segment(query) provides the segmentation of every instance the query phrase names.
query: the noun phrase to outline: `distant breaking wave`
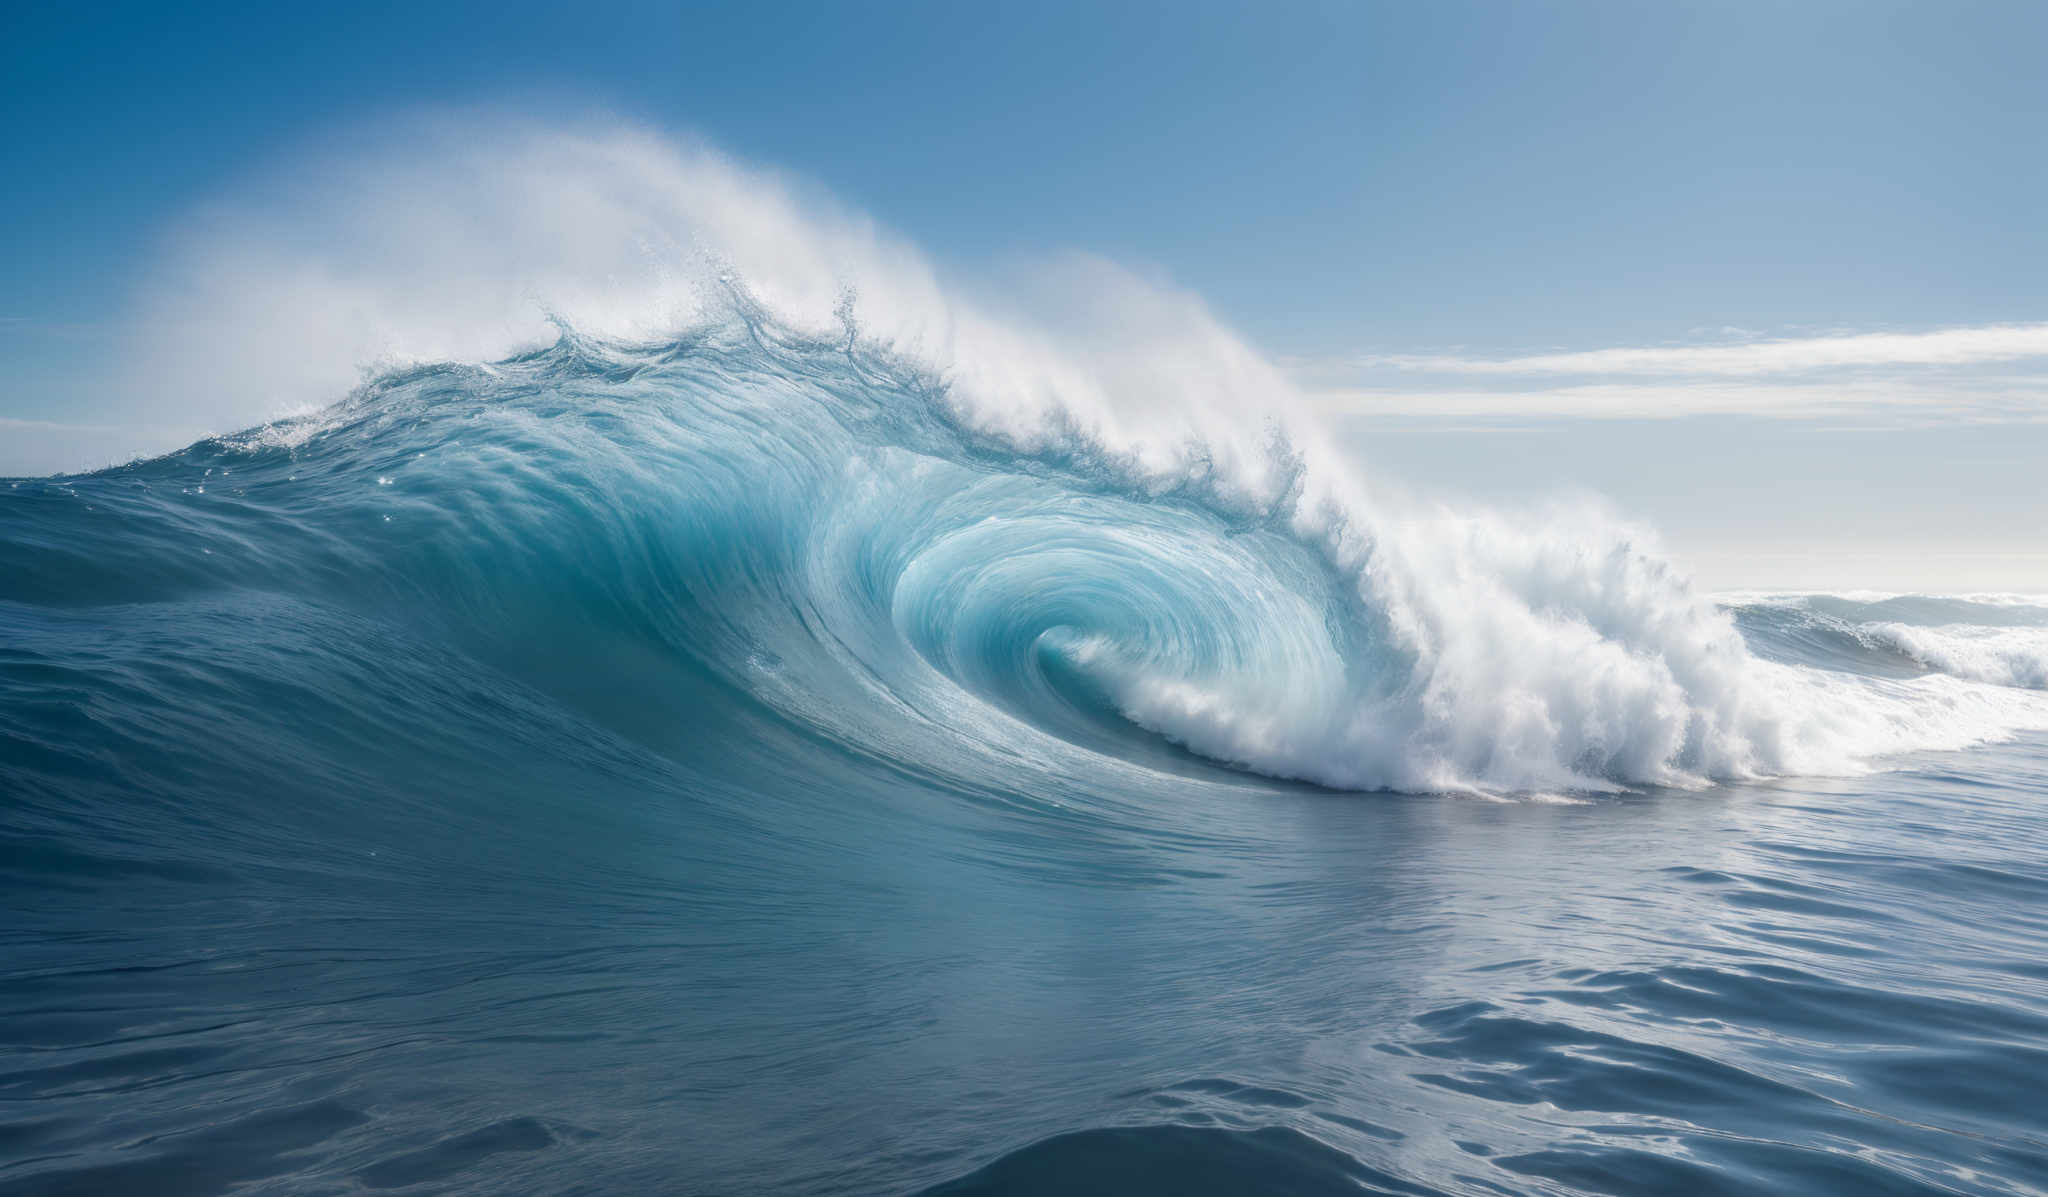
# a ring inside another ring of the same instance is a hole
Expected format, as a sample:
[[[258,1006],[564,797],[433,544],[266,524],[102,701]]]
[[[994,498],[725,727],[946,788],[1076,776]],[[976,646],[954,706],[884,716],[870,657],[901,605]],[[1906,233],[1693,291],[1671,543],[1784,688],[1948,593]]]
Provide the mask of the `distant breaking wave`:
[[[1728,598],[1739,609],[1755,610],[1765,635],[1775,632],[1778,639],[1804,641],[1817,661],[1897,671],[1909,676],[1929,671],[1998,686],[2048,690],[2048,597],[2024,595],[1932,596],[1908,595],[1751,595]]]

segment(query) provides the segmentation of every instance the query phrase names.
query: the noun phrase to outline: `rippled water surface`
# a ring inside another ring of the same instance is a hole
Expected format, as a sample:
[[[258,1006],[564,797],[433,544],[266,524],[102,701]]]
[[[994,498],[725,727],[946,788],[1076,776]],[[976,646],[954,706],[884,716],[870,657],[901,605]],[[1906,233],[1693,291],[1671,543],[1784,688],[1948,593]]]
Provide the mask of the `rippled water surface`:
[[[1416,776],[1444,760],[1484,781],[1493,758],[1441,730],[1399,629],[1297,536],[1206,500],[1127,494],[1057,454],[1016,462],[860,399],[877,381],[675,346],[662,360],[572,357],[573,346],[493,374],[425,372],[324,423],[91,476],[0,487],[0,1193],[434,1192],[1187,1193],[2038,1192],[2048,1188],[2048,737],[2026,728],[2043,608],[1979,601],[1775,600],[1739,606],[1732,625],[1763,663],[1908,739],[1944,719],[1982,719],[1989,745],[1887,758],[1877,772],[1659,788],[1629,774],[1665,700],[1602,697],[1556,735],[1589,785],[1492,793],[1338,792],[1258,768],[1304,748],[1257,722],[1256,694],[1219,716],[1217,679],[1286,662],[1406,729],[1375,758],[1347,731],[1345,767]],[[761,394],[838,394],[830,419],[769,419]],[[1672,760],[1711,773],[1693,738],[1679,719]]]

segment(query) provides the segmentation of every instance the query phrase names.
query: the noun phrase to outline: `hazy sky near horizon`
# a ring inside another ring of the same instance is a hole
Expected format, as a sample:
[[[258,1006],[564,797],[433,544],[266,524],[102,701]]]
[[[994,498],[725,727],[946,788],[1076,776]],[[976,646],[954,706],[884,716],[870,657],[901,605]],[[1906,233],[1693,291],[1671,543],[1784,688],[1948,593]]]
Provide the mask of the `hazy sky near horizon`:
[[[75,469],[153,442],[104,391],[139,285],[181,221],[302,148],[422,107],[489,104],[535,114],[607,112],[709,141],[743,160],[791,172],[948,262],[970,268],[1016,255],[1078,249],[1163,272],[1289,370],[1369,467],[1424,490],[1510,503],[1584,489],[1646,519],[1707,586],[2048,591],[2048,78],[2048,5],[2036,3],[1446,3],[1421,4],[362,5],[316,10],[10,7],[0,28],[8,175],[0,206],[0,473]]]

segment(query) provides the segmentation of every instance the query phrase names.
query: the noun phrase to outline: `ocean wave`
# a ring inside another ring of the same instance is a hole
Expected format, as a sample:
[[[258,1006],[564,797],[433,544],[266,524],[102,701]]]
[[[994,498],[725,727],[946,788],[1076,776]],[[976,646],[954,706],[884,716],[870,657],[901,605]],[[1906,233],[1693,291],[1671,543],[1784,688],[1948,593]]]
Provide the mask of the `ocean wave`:
[[[170,403],[213,394],[191,418],[244,416],[250,394],[315,396],[371,359],[387,364],[345,402],[108,472],[13,487],[0,529],[0,600],[69,604],[157,598],[211,587],[291,594],[407,622],[628,723],[651,718],[668,669],[717,678],[734,695],[859,755],[974,783],[1025,765],[1053,776],[1231,770],[1349,789],[1550,793],[1860,769],[1890,753],[1988,740],[2048,722],[2038,696],[1936,676],[1873,648],[1847,671],[1811,644],[1757,657],[1789,624],[1700,596],[1645,530],[1585,503],[1511,513],[1434,506],[1364,478],[1276,370],[1190,296],[1098,259],[1060,259],[999,294],[949,279],[906,244],[774,177],[651,135],[442,120],[389,139],[375,162],[333,161],[196,220],[156,292],[148,368]],[[1968,623],[1995,625],[2029,609],[1977,604]],[[1827,618],[1816,597],[1786,619]]]
[[[1851,675],[1754,657],[1730,615],[1696,593],[1633,529],[1581,510],[1533,518],[1377,505],[1326,480],[1282,432],[1267,431],[1252,484],[1192,442],[1167,466],[1118,449],[1096,429],[1041,427],[1025,438],[992,427],[932,368],[848,331],[827,340],[777,322],[735,283],[729,312],[678,339],[628,345],[565,329],[552,347],[484,366],[425,366],[383,376],[340,407],[101,474],[14,486],[5,598],[77,605],[204,588],[284,589],[395,615],[519,670],[542,692],[584,696],[604,661],[706,673],[789,723],[862,755],[973,785],[1026,767],[1074,782],[1111,771],[1215,774],[1214,766],[1350,789],[1551,793],[1863,768],[1875,757],[1912,748],[1956,747],[2048,721],[2036,696],[1948,679]]]

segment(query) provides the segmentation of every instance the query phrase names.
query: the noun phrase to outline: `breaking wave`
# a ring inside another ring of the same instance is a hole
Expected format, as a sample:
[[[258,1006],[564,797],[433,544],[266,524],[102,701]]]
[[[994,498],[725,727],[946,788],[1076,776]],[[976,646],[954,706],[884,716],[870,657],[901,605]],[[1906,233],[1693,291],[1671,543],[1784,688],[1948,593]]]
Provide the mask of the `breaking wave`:
[[[1259,448],[1264,490],[1224,474],[1199,447],[1162,469],[1071,425],[1020,436],[987,426],[933,370],[849,334],[822,340],[779,323],[735,290],[728,314],[673,341],[625,345],[565,330],[552,347],[488,365],[423,366],[385,376],[339,407],[100,474],[13,485],[5,540],[8,599],[71,607],[207,590],[257,590],[372,611],[516,668],[544,694],[582,696],[614,661],[713,678],[802,734],[957,784],[991,783],[1024,767],[1078,783],[1107,771],[1214,774],[1214,765],[1339,788],[1509,792],[1602,789],[1857,768],[1883,753],[1964,744],[2046,721],[2023,652],[2008,640],[1886,623],[1855,632],[1856,642],[1959,675],[1908,676],[1757,657],[1731,619],[1628,531],[1588,515],[1540,520],[1422,510],[1391,512],[1311,494],[1305,457],[1277,430]]]
[[[190,236],[183,283],[160,289],[174,339],[150,358],[169,391],[218,391],[217,421],[252,410],[231,396],[327,387],[366,356],[388,364],[342,404],[106,472],[12,486],[0,527],[0,600],[66,607],[247,590],[394,619],[516,672],[542,693],[588,707],[630,675],[652,691],[674,670],[861,756],[971,785],[1034,770],[1069,781],[1132,773],[1247,773],[1342,788],[1539,794],[1855,769],[1901,750],[1958,747],[2047,723],[2038,640],[1876,624],[1815,656],[1794,642],[1818,617],[1806,607],[1723,608],[1693,590],[1645,531],[1585,506],[1517,514],[1445,509],[1375,487],[1325,441],[1281,375],[1188,296],[1091,258],[1050,265],[1001,298],[956,284],[864,221],[807,207],[785,183],[644,134],[587,135],[517,128],[478,138],[433,125],[412,157],[378,163],[370,195],[318,171],[288,210],[323,234],[290,237],[248,210],[216,213]]]

